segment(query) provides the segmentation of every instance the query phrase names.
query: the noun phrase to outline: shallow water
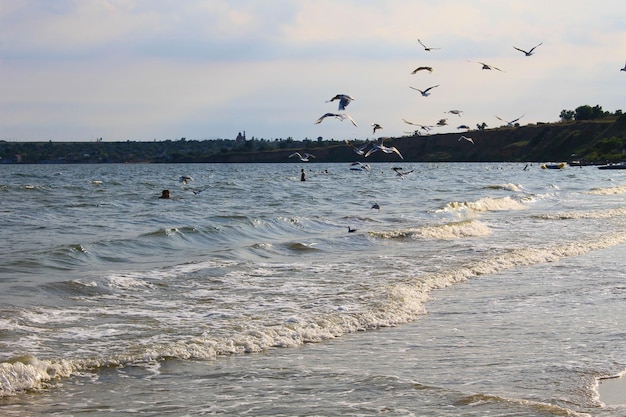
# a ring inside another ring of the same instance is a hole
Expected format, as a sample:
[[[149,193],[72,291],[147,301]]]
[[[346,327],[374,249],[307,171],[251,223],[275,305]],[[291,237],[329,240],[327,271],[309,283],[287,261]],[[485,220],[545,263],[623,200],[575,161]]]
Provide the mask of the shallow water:
[[[624,246],[626,239],[626,173],[602,171],[592,167],[545,170],[523,164],[399,164],[415,172],[400,179],[391,168],[396,164],[373,164],[371,171],[355,172],[343,164],[245,164],[0,166],[2,257],[0,263],[0,410],[8,415],[122,415],[132,411],[154,416],[222,414],[247,415],[623,415],[624,408],[602,404],[596,378],[617,374],[626,368],[623,344],[625,323]],[[163,188],[172,190],[172,200],[158,200]],[[300,167],[307,168],[307,182],[299,181]],[[181,174],[194,177],[186,185],[177,181]]]

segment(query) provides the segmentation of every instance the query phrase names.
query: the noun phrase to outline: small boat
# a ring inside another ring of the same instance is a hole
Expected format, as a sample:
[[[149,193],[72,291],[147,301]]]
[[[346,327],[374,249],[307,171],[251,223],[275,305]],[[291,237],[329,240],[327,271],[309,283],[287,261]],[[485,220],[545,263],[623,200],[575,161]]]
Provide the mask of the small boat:
[[[561,162],[563,163],[553,164],[542,164],[541,167],[543,169],[561,169],[565,167],[566,165],[566,163],[565,163]]]
[[[604,170],[621,169],[626,169],[626,162],[621,162],[619,163],[615,163],[599,166],[598,165],[598,169]]]

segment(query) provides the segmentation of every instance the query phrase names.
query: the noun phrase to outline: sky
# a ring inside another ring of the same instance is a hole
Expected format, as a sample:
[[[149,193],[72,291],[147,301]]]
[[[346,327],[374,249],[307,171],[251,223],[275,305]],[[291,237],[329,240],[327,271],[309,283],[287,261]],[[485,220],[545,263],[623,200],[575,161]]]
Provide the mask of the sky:
[[[626,3],[622,0],[506,0],[136,0],[3,0],[0,4],[0,141],[125,141],[233,139],[244,130],[248,139],[370,139],[381,136],[398,137],[417,129],[401,120],[432,126],[445,117],[449,125],[432,129],[432,133],[456,132],[458,125],[498,127],[518,116],[520,125],[558,121],[562,109],[573,110],[580,105],[600,105],[606,111],[626,110],[626,48]],[[339,92],[355,98],[345,110],[359,125],[329,117],[315,125],[321,115],[338,111],[337,102],[326,102]],[[437,85],[427,98],[409,87],[424,89]],[[419,66],[432,66],[433,72],[410,73]],[[512,47],[528,50],[541,43],[529,57]],[[480,61],[503,70],[483,70]],[[371,123],[378,123],[384,128],[373,134]],[[419,38],[426,46],[441,48],[427,51],[418,43]],[[448,110],[462,110],[461,116],[450,114]]]

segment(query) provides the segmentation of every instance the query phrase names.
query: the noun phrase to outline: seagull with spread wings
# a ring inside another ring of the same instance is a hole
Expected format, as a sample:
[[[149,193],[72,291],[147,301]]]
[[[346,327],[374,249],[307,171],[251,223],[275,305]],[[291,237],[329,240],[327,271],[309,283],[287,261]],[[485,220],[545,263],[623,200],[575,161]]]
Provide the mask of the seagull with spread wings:
[[[370,144],[369,140],[362,145],[358,147],[352,144],[349,140],[345,140],[345,143],[352,148],[355,153],[362,156],[365,154],[365,150]]]
[[[512,126],[523,117],[525,116],[523,115],[513,120],[509,121],[503,119],[496,115],[495,117],[499,120],[503,121],[503,122],[507,123],[508,126]]]
[[[429,66],[422,66],[418,67],[410,73],[413,74],[415,74],[420,71],[427,71],[431,73],[433,72],[433,68]]]
[[[417,126],[425,131],[429,131],[434,127],[432,126],[428,126],[415,123],[402,118],[402,121],[407,124]]]
[[[354,100],[355,99],[346,94],[337,94],[329,100],[325,101],[327,102],[331,102],[335,100],[339,100],[338,109],[339,111],[345,110],[345,109],[350,102]]]
[[[377,142],[373,144],[371,149],[365,154],[365,158],[369,156],[373,153],[377,151],[381,151],[385,153],[396,153],[402,159],[404,158],[403,157],[397,148],[393,147],[394,146],[388,147],[383,144],[384,138],[379,138]]]
[[[436,86],[432,86],[424,90],[421,90],[410,86],[410,88],[420,92],[422,96],[426,97],[430,95],[430,90],[439,86],[440,85],[434,85]]]
[[[307,162],[311,159],[309,158],[315,158],[315,156],[311,154],[307,153],[303,153],[305,154],[303,155],[298,152],[296,152],[289,155],[289,158],[296,157],[297,157],[301,160],[299,161]]]
[[[527,51],[514,46],[512,47],[515,49],[525,54],[525,56],[529,56],[533,55],[535,49],[543,44],[543,42],[540,43],[529,50]]]
[[[384,129],[383,128],[380,124],[376,123],[372,123],[371,125],[373,128],[373,133],[374,135],[376,131],[380,129]]]
[[[482,65],[482,70],[496,70],[501,72],[505,72],[504,71],[494,66],[481,62],[475,62]],[[473,61],[469,61],[467,62],[471,62]]]
[[[314,122],[316,123],[314,124],[319,124],[327,117],[334,117],[342,121],[347,118],[348,119],[349,119],[354,126],[358,126],[357,124],[351,116],[345,113],[326,113]]]
[[[472,144],[475,144],[472,138],[462,135],[458,140],[460,143],[460,141],[464,141],[468,142]]]
[[[424,50],[429,52],[433,50],[438,50],[442,48],[427,47],[418,37],[418,42],[424,49]]]

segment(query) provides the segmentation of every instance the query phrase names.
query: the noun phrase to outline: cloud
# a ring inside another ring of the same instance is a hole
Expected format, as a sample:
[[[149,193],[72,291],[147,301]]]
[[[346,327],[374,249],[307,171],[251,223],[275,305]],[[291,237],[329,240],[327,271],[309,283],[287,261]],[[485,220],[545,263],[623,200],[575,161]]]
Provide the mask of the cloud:
[[[56,1],[24,0],[7,4],[0,11],[0,71],[4,85],[0,103],[0,138],[89,140],[92,135],[110,140],[233,137],[244,128],[250,137],[303,137],[365,138],[371,136],[370,122],[382,123],[385,135],[399,135],[408,128],[400,118],[433,124],[451,108],[464,110],[464,123],[471,125],[484,121],[495,127],[494,114],[511,119],[525,113],[525,122],[555,121],[563,108],[589,104],[615,110],[623,103],[624,73],[618,73],[626,56],[626,38],[623,24],[626,14],[620,1],[609,0],[601,7],[587,2],[573,6],[564,0],[547,3],[536,0],[498,2],[494,0],[419,2],[404,0],[371,1],[207,0],[172,1],[160,0],[62,0]],[[357,98],[347,109],[360,124],[359,128],[332,119],[315,126],[313,121],[334,107],[324,101],[338,93],[348,93]],[[441,84],[428,99],[407,87],[423,87]],[[532,57],[525,57],[512,46],[527,48],[543,42]],[[470,60],[488,62],[506,72],[485,71]],[[433,74],[409,74],[418,65],[434,66]],[[418,38],[442,50],[425,52],[417,42]]]

